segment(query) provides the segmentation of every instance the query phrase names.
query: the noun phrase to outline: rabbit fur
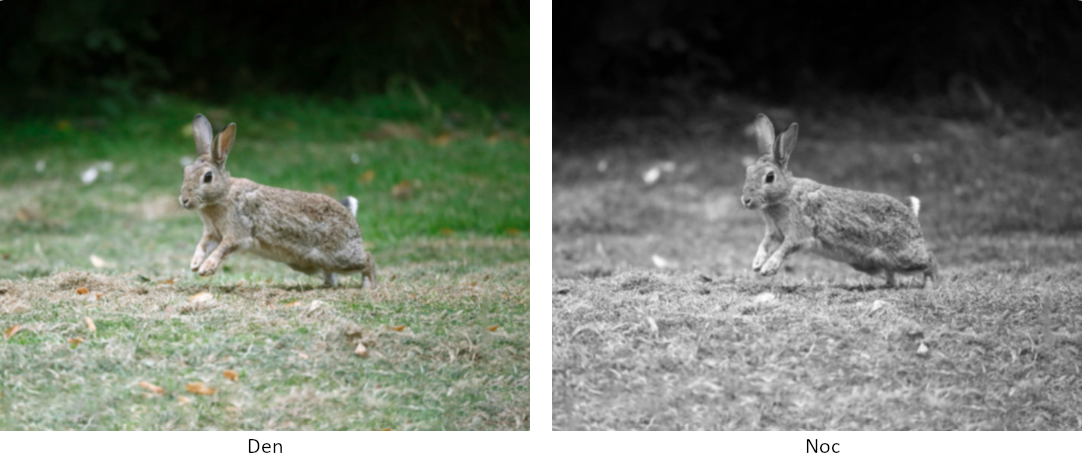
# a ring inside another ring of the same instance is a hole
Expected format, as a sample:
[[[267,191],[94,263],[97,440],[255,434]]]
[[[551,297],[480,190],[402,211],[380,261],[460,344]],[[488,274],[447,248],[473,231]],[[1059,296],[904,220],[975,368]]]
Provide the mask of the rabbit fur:
[[[782,134],[775,138],[773,125],[765,115],[758,114],[755,124],[758,149],[761,156],[755,163],[747,167],[741,202],[746,208],[760,211],[766,225],[765,233],[752,264],[752,269],[763,276],[770,276],[776,273],[787,256],[801,250],[807,250],[830,259],[846,263],[859,271],[875,276],[884,275],[888,286],[895,286],[895,273],[923,274],[923,281],[936,280],[938,271],[935,259],[926,247],[918,219],[920,203],[916,197],[911,197],[909,207],[889,195],[825,186],[809,179],[793,177],[788,168],[788,162],[797,139],[798,125],[794,123]]]
[[[356,217],[357,200],[349,196],[341,202],[325,195],[264,186],[243,178],[232,178],[224,168],[235,139],[236,125],[232,123],[214,137],[211,125],[203,115],[197,114],[192,123],[198,158],[186,168],[179,201],[183,208],[199,210],[204,229],[189,268],[202,276],[209,276],[217,271],[226,257],[237,251],[248,251],[262,257],[285,263],[295,270],[311,275],[323,273],[325,287],[337,286],[337,274],[361,273],[373,288],[377,283],[376,266],[371,254],[365,251]]]

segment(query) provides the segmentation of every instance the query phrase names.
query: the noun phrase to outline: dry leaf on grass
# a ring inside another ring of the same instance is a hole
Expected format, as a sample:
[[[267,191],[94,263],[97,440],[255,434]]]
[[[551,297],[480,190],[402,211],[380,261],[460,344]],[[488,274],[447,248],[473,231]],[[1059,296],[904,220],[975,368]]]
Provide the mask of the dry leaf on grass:
[[[164,388],[155,385],[149,382],[145,381],[140,381],[139,386],[157,394],[164,394]]]
[[[364,342],[359,342],[357,346],[354,351],[355,354],[361,357],[368,357],[368,350],[363,343]]]
[[[301,304],[300,301],[294,301],[284,305],[284,307],[293,307],[297,306]]]
[[[73,337],[75,338],[70,338],[68,341],[71,346],[74,347],[78,346],[80,344],[84,341],[84,339],[80,337]]]
[[[490,332],[494,332],[498,329],[498,325],[491,325],[493,326],[489,326],[488,329]]]
[[[298,355],[299,358],[305,360],[306,360],[309,358],[308,354],[307,354],[303,352],[299,352]]]
[[[408,180],[404,180],[392,186],[392,196],[397,199],[407,199],[411,197],[413,193],[414,186],[412,182]]]
[[[191,399],[185,396],[178,396],[178,404],[183,405],[191,403],[192,401]]]
[[[92,265],[96,268],[102,268],[106,266],[105,260],[100,257],[92,254],[89,259],[90,259]]]
[[[373,181],[375,177],[375,173],[373,169],[368,169],[361,174],[358,179],[363,183],[368,184]]]
[[[237,382],[239,378],[239,376],[237,372],[233,370],[227,370],[223,371],[223,376],[228,379],[232,381]]]
[[[216,389],[208,387],[205,383],[201,382],[192,382],[185,385],[187,391],[194,394],[205,395],[211,395],[215,393]]]
[[[405,325],[400,325],[398,326],[392,326],[391,328],[399,332],[403,331],[405,327]]]
[[[160,282],[160,284],[174,284],[174,278],[170,278],[166,280]]]
[[[79,287],[76,289],[76,293],[80,295],[89,293],[89,290],[85,287]]]
[[[100,293],[95,293],[95,300],[99,300],[101,299],[103,295]]]
[[[94,322],[90,317],[86,317],[85,320],[88,329],[90,333],[95,333],[96,331],[96,326]]]
[[[5,339],[9,339],[17,333],[20,329],[21,328],[19,324],[16,324],[5,331],[4,335]]]

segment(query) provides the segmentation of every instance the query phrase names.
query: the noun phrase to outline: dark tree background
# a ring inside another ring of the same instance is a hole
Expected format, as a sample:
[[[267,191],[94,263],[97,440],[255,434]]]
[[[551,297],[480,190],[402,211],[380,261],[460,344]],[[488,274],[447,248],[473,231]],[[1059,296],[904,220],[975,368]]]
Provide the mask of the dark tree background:
[[[452,85],[468,95],[494,103],[525,100],[528,89],[529,14],[527,2],[519,0],[485,0],[300,2],[292,0],[266,0],[255,2],[207,1],[11,0],[0,2],[0,102],[10,114],[47,108],[54,100],[81,94],[134,100],[160,90],[198,98],[223,99],[241,92],[300,93],[344,97],[383,90],[404,81],[425,85]]]
[[[719,90],[739,92],[781,101],[808,99],[832,92],[902,98],[934,97],[960,91],[972,92],[985,99],[1036,102],[1053,110],[1077,108],[1082,95],[1082,2],[1071,0],[994,1],[990,0],[946,1],[937,0],[897,1],[833,0],[705,1],[606,0],[602,1],[558,1],[554,7],[554,76],[558,101],[572,103],[581,108],[583,97],[596,89],[639,95],[671,91]]]

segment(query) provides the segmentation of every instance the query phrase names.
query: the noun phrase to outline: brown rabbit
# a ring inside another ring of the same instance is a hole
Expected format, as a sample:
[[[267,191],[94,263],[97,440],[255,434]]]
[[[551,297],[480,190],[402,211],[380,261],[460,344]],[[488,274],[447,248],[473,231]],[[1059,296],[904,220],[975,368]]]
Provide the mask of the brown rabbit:
[[[204,227],[203,235],[197,245],[189,268],[203,276],[212,275],[220,266],[223,259],[235,251],[246,250],[268,259],[285,263],[295,270],[311,275],[322,272],[326,287],[337,286],[337,274],[361,272],[374,288],[377,283],[376,266],[370,253],[365,251],[356,218],[357,200],[349,196],[341,202],[325,195],[264,186],[246,179],[232,178],[224,167],[235,138],[236,125],[231,123],[215,138],[211,126],[203,115],[197,114],[192,122],[198,158],[186,168],[179,202],[186,209],[198,208]]]
[[[884,275],[889,286],[895,286],[895,273],[923,273],[925,281],[937,278],[937,264],[925,245],[918,219],[920,201],[910,196],[910,207],[887,195],[826,186],[807,179],[793,177],[787,166],[797,138],[798,126],[795,122],[783,133],[775,138],[773,125],[765,115],[759,114],[755,123],[758,148],[761,158],[748,167],[741,201],[746,208],[760,210],[766,225],[766,231],[751,267],[762,276],[774,275],[786,257],[799,250],[806,250],[834,260],[850,264],[853,268],[870,275]]]

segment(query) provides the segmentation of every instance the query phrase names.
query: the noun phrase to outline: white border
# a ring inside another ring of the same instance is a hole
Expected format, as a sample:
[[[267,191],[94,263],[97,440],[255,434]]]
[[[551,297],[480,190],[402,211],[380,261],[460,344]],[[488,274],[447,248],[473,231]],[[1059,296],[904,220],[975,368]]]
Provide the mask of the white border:
[[[551,429],[552,399],[551,379],[552,355],[552,316],[552,148],[553,144],[552,111],[552,35],[553,31],[551,3],[533,1],[531,5],[530,84],[531,91],[530,106],[531,119],[530,138],[531,171],[530,186],[531,227],[530,238],[530,286],[531,337],[530,360],[531,431],[548,433]]]

